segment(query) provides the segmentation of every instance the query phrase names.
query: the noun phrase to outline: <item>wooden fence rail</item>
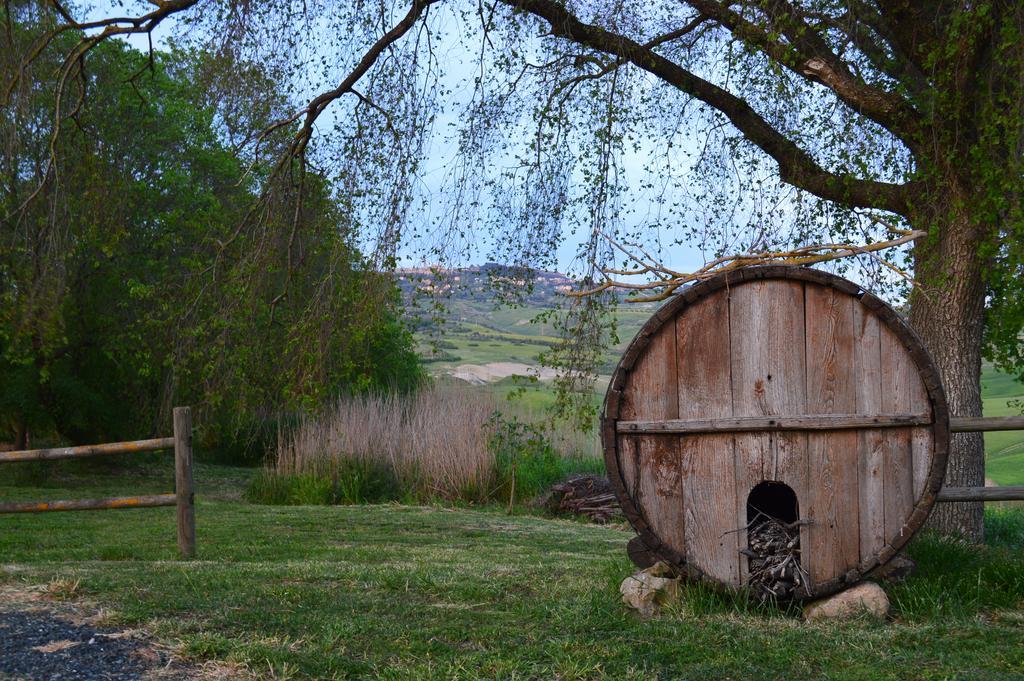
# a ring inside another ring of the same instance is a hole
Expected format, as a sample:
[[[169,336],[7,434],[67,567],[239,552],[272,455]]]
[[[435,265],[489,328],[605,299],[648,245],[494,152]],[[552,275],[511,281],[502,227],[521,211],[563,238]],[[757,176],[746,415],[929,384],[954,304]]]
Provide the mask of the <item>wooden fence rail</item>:
[[[1009,487],[944,487],[939,491],[936,501],[940,502],[997,501],[1005,501],[1024,500],[1024,486]],[[951,432],[982,432],[1016,430],[1024,430],[1024,416],[1009,416],[1005,417],[950,417],[950,428]]]
[[[940,502],[979,501],[997,501],[1024,500],[1024,486],[994,486],[992,487],[944,487],[940,490],[936,500]]]
[[[192,462],[192,420],[190,407],[178,407],[173,410],[174,437],[62,448],[14,451],[0,453],[0,464],[17,462],[83,458],[93,456],[154,451],[173,448],[175,455],[175,493],[113,498],[32,502],[0,503],[0,513],[32,513],[60,511],[143,508],[173,506],[177,507],[177,542],[182,557],[187,559],[195,557],[195,520]]]
[[[955,432],[984,432],[995,431],[1024,430],[1024,415],[1020,416],[990,417],[950,417],[950,431]]]
[[[132,508],[145,508],[177,505],[177,494],[158,494],[141,496],[97,499],[65,500],[38,502],[26,502],[0,503],[0,513],[31,513],[61,511],[113,509]]]
[[[73,459],[104,455],[142,452],[173,448],[175,444],[175,437],[135,441],[62,448],[13,451],[0,453],[0,463],[48,460]]]

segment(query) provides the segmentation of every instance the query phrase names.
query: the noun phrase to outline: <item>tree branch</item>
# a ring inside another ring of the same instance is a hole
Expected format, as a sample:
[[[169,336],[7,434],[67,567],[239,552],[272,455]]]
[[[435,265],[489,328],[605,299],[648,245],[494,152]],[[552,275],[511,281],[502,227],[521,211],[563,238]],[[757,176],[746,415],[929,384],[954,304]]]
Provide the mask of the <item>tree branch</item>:
[[[918,108],[928,100],[930,85],[925,75],[901,50],[898,43],[892,38],[891,27],[887,26],[884,20],[873,8],[858,0],[849,0],[849,9],[837,17],[824,13],[808,13],[807,16],[841,33],[870,63],[877,71],[901,83],[913,97],[918,100]]]
[[[576,58],[577,63],[594,63],[597,67],[597,71],[580,74],[561,83],[555,87],[549,95],[542,111],[546,113],[550,111],[556,98],[560,98],[559,111],[564,102],[579,84],[587,81],[598,80],[624,65],[627,61],[621,56],[607,63],[586,55],[581,55]],[[656,37],[643,44],[644,49],[652,49],[660,45],[676,40],[689,34],[709,20],[705,15],[698,15],[681,28]]]
[[[313,127],[317,119],[329,104],[346,94],[354,92],[354,86],[376,62],[383,51],[396,42],[410,30],[427,8],[439,0],[413,0],[408,12],[401,20],[370,47],[353,69],[336,88],[322,93],[309,102],[307,106],[283,123],[287,124],[304,116],[303,124],[296,136],[291,148],[291,156],[296,157],[303,153],[312,135]],[[276,124],[271,129],[281,126]]]
[[[534,15],[550,24],[552,34],[590,47],[629,62],[721,112],[749,140],[777,162],[782,180],[821,198],[857,207],[870,207],[903,214],[908,210],[908,202],[913,190],[913,184],[895,184],[875,181],[830,172],[821,167],[808,153],[775,129],[744,100],[709,82],[629,38],[583,22],[554,0],[500,0],[505,4]]]
[[[779,64],[809,81],[823,85],[833,91],[838,99],[854,110],[889,130],[912,148],[920,143],[919,130],[922,118],[909,102],[900,95],[869,84],[852,73],[846,63],[836,55],[819,33],[804,21],[800,12],[785,0],[773,0],[762,5],[772,26],[773,31],[787,38],[788,44],[770,35],[766,29],[746,19],[727,6],[712,0],[686,0],[687,4],[715,20],[743,42],[757,48]]]
[[[84,31],[103,29],[99,34],[82,37],[75,49],[86,47],[81,53],[82,57],[103,41],[114,36],[150,33],[164,20],[170,16],[184,11],[197,4],[200,0],[161,0],[154,11],[135,17],[111,17],[89,22],[79,22],[58,2],[51,0],[55,10],[65,22],[48,31],[41,36],[28,52],[5,89],[5,102],[15,89],[23,76],[25,70],[49,45],[55,38],[68,31]]]

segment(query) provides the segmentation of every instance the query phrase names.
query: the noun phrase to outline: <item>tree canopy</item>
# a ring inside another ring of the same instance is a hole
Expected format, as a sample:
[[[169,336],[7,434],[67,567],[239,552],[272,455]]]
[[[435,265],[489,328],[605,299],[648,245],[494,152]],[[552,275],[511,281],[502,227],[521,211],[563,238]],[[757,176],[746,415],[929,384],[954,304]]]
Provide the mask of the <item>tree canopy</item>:
[[[205,410],[207,435],[222,441],[248,422],[285,410],[315,407],[338,394],[390,388],[409,389],[422,375],[410,335],[396,314],[397,292],[391,280],[368,266],[346,221],[344,206],[325,177],[311,170],[304,173],[302,203],[265,207],[259,231],[238,230],[250,216],[254,199],[269,186],[268,172],[231,148],[231,136],[239,126],[262,125],[280,111],[284,101],[258,67],[245,64],[246,86],[230,108],[219,104],[216,82],[224,65],[208,53],[180,50],[143,54],[119,42],[106,42],[91,52],[88,69],[68,92],[78,110],[60,137],[53,138],[54,73],[59,69],[59,51],[37,60],[24,72],[0,123],[5,144],[0,236],[0,431],[57,433],[77,443],[122,439],[163,429],[171,406],[190,402]],[[5,77],[16,72],[16,46],[32,39],[40,28],[24,16],[6,16]],[[67,50],[80,35],[61,36]],[[60,158],[47,178],[47,158]],[[293,191],[288,183],[272,190]]]

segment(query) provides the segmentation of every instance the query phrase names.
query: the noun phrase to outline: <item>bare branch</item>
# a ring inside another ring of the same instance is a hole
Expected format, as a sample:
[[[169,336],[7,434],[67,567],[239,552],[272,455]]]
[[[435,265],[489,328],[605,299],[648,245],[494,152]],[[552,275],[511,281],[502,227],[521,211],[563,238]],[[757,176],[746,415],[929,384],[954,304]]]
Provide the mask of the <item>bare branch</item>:
[[[592,63],[597,67],[597,71],[582,74],[574,77],[556,86],[548,97],[544,112],[551,110],[554,100],[562,94],[561,101],[566,101],[577,86],[583,82],[600,79],[627,63],[626,59],[621,56],[611,61],[606,63],[588,55],[578,55],[576,59],[577,64]],[[644,49],[650,49],[674,41],[691,33],[709,20],[705,15],[699,15],[679,29],[658,36],[643,44]]]
[[[757,253],[729,255],[714,259],[702,267],[690,273],[679,273],[655,262],[647,253],[642,251],[643,259],[605,234],[601,235],[640,267],[630,270],[599,268],[606,279],[597,286],[580,291],[570,292],[568,296],[579,298],[591,296],[613,289],[635,291],[654,291],[653,294],[629,298],[628,302],[635,303],[660,301],[670,297],[680,286],[705,280],[725,272],[756,265],[780,264],[805,266],[858,255],[867,255],[877,260],[884,266],[911,283],[915,283],[907,272],[895,265],[877,256],[878,252],[903,245],[927,236],[927,231],[917,231],[894,230],[901,235],[896,238],[871,244],[859,245],[840,243],[815,244],[789,250],[769,251]],[[632,282],[612,278],[616,276],[642,276],[654,276],[656,281]]]
[[[370,47],[359,62],[337,87],[316,97],[301,111],[289,119],[289,123],[304,115],[303,125],[297,134],[291,148],[291,157],[299,156],[305,149],[312,135],[314,125],[318,117],[330,104],[344,95],[352,92],[355,85],[366,72],[372,67],[383,52],[407,33],[429,6],[439,0],[414,0],[406,16]]]

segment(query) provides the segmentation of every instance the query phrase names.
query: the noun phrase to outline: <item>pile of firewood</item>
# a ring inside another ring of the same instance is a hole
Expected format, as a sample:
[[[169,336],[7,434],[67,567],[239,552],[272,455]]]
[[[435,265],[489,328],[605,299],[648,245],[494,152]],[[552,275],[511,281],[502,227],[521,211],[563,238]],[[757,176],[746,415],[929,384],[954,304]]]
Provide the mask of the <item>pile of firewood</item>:
[[[545,504],[549,511],[556,514],[566,513],[586,516],[595,522],[606,523],[619,514],[619,506],[612,486],[606,478],[595,475],[577,475],[553,486]]]
[[[753,597],[761,602],[773,599],[782,601],[791,599],[799,588],[806,582],[806,574],[800,566],[800,522],[784,523],[772,517],[759,513],[748,527],[748,548],[740,551],[749,558],[749,583]]]

